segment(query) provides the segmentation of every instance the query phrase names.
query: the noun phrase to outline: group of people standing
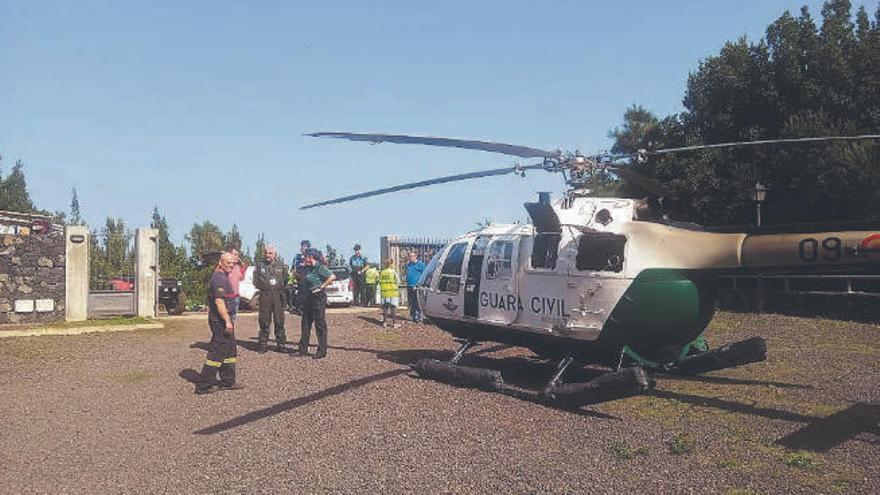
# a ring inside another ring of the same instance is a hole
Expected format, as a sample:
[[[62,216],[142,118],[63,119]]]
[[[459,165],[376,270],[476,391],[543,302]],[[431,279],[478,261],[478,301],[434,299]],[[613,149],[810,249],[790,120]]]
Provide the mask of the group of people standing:
[[[221,390],[236,390],[244,388],[235,381],[235,366],[237,362],[237,348],[235,336],[235,322],[239,301],[238,285],[243,277],[244,269],[238,249],[231,249],[221,255],[209,281],[207,295],[209,312],[208,321],[211,332],[208,354],[196,387],[196,394],[206,394]],[[311,328],[314,324],[319,344],[313,358],[322,360],[327,354],[326,294],[324,290],[336,278],[323,261],[323,255],[304,241],[299,256],[299,265],[294,267],[302,311],[301,332],[297,356],[308,356]],[[254,271],[254,285],[260,290],[258,352],[264,353],[268,350],[269,328],[273,322],[277,349],[280,352],[286,352],[286,334],[284,328],[284,289],[288,282],[287,269],[277,256],[277,251],[273,245],[267,245],[265,252],[265,258],[257,262]]]
[[[354,289],[354,305],[360,305],[370,307],[374,305],[378,288],[381,304],[383,317],[382,322],[384,327],[396,327],[396,311],[400,304],[400,278],[398,273],[394,268],[393,260],[389,259],[385,260],[381,271],[374,265],[368,263],[366,258],[361,255],[361,246],[357,243],[354,247],[355,254],[349,259]],[[410,312],[410,317],[413,322],[422,323],[423,317],[415,289],[425,269],[425,263],[418,259],[417,251],[409,251],[408,260],[405,267],[407,292],[407,302]]]
[[[254,268],[253,283],[259,291],[259,316],[258,353],[267,353],[270,326],[274,326],[276,351],[286,353],[287,336],[284,327],[287,287],[293,282],[296,287],[296,304],[301,310],[301,335],[295,356],[308,356],[312,325],[319,341],[313,359],[321,359],[327,356],[326,287],[337,280],[321,252],[311,247],[310,241],[303,240],[288,277],[288,269],[278,257],[276,248],[272,245],[266,245],[264,259],[258,260]],[[237,348],[234,332],[239,303],[239,285],[244,277],[246,267],[242,262],[238,248],[231,248],[221,255],[209,281],[207,293],[211,339],[206,360],[196,387],[196,394],[205,394],[220,390],[236,390],[244,387],[235,382],[235,367],[237,360]],[[383,326],[396,327],[396,311],[399,306],[400,277],[391,260],[385,260],[384,269],[380,271],[361,254],[361,245],[354,245],[354,253],[349,260],[353,285],[355,305],[372,307],[378,286],[382,304]],[[410,314],[412,322],[422,323],[423,317],[415,289],[425,269],[425,263],[412,250],[405,268]]]

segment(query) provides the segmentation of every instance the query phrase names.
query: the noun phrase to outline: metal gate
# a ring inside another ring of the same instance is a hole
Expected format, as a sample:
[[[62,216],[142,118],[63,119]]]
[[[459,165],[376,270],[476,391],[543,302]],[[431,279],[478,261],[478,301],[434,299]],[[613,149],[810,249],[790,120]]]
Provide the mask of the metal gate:
[[[107,228],[101,233],[90,236],[89,255],[89,284],[88,317],[123,316],[134,316],[137,311],[136,301],[135,250],[132,233],[122,228],[112,229]]]
[[[430,238],[387,236],[380,237],[380,269],[385,260],[392,259],[392,266],[398,273],[402,273],[403,269],[408,261],[408,256],[410,252],[415,252],[418,258],[427,264],[435,254],[441,250],[448,243],[448,239],[434,238]],[[401,291],[400,295],[402,304],[407,305],[407,294],[405,280],[400,284]]]

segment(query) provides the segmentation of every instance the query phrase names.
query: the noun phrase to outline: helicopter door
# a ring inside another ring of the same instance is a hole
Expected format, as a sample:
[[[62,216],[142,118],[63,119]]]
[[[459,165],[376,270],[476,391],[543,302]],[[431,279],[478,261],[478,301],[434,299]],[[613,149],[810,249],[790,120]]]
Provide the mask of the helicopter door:
[[[519,249],[519,236],[496,236],[488,248],[482,282],[479,293],[480,312],[479,316],[481,320],[497,323],[510,324],[514,322],[522,308],[518,292],[517,275],[516,268],[518,263],[517,256]]]
[[[464,299],[464,313],[465,317],[478,318],[480,288],[481,286],[481,276],[487,247],[492,236],[478,236],[475,241],[471,249],[467,266],[467,274],[465,282]]]
[[[435,289],[431,291],[432,295],[426,299],[425,313],[434,318],[460,318],[463,313],[462,273],[468,242],[458,242],[448,247],[438,274],[434,275],[432,282]]]

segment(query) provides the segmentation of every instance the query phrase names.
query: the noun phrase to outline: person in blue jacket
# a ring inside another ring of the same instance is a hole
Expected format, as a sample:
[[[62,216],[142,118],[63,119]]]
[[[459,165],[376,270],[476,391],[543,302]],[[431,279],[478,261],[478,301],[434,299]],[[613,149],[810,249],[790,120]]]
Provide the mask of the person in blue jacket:
[[[406,265],[406,280],[407,286],[408,304],[410,311],[410,315],[413,322],[421,323],[423,319],[421,308],[417,297],[415,288],[424,273],[426,266],[424,262],[418,259],[418,255],[416,251],[411,251],[407,254],[409,259]]]

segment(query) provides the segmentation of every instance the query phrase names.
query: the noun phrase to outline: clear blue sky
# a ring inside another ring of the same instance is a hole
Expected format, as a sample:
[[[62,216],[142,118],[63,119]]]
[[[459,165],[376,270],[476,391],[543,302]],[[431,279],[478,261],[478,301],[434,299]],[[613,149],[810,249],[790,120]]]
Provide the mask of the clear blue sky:
[[[330,2],[151,1],[147,2],[0,0],[0,148],[6,173],[17,158],[23,160],[32,197],[40,208],[68,210],[71,188],[76,186],[89,225],[101,225],[108,215],[123,218],[129,226],[147,226],[154,204],[166,214],[178,242],[193,223],[210,220],[227,229],[236,222],[249,246],[262,231],[288,260],[303,237],[322,247],[329,242],[347,255],[357,240],[375,260],[380,234],[450,236],[473,228],[478,219],[509,221],[526,217],[522,204],[541,190],[561,191],[560,178],[537,172],[524,179],[505,177],[435,187],[302,212],[298,205],[408,181],[512,164],[510,157],[477,152],[394,145],[372,145],[301,137],[310,131],[392,132],[486,139],[540,147],[600,151],[610,147],[607,131],[620,123],[625,109],[636,102],[661,115],[679,111],[687,74],[728,41],[744,35],[753,40],[786,9],[796,13],[805,2],[818,21],[822,2],[797,0],[556,1]]]

